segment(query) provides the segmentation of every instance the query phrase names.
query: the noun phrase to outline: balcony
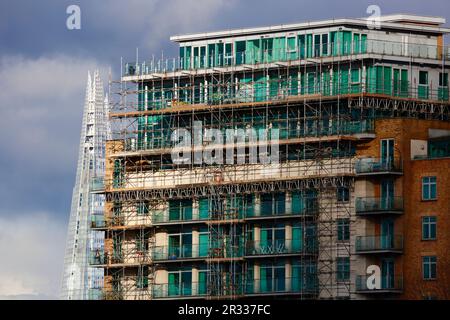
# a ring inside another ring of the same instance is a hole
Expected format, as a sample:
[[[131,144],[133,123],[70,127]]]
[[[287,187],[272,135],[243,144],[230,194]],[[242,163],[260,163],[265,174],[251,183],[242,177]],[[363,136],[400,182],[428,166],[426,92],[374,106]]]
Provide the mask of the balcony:
[[[104,298],[104,292],[103,288],[89,288],[88,293],[88,300],[103,300]]]
[[[356,277],[355,287],[356,285],[356,293],[367,294],[397,293],[401,293],[403,290],[403,278],[400,276],[381,276],[381,284],[380,288],[369,289],[367,283],[368,277],[370,276],[364,275],[360,275]]]
[[[399,215],[403,214],[403,197],[386,197],[388,198],[380,197],[358,197],[355,204],[356,206],[356,215],[361,216],[365,216],[386,215],[388,214]]]
[[[311,255],[317,253],[317,243],[315,237],[311,237],[304,240],[302,239],[288,239],[265,241],[248,241],[246,247],[246,257],[250,258],[253,257],[278,256],[279,255]]]
[[[390,160],[386,159],[368,158],[362,158],[357,160],[355,167],[356,174],[359,176],[382,175],[402,175],[402,170],[401,161],[398,159]]]
[[[90,191],[99,193],[104,192],[105,187],[104,182],[104,177],[94,177],[91,179],[90,186]]]
[[[203,297],[207,295],[207,281],[202,282],[182,283],[176,283],[154,284],[153,287],[153,299],[167,299],[188,298],[196,298]]]
[[[388,253],[399,254],[403,252],[403,236],[397,235],[392,236],[386,235],[388,236],[360,236],[356,237],[356,241],[355,250],[357,254],[369,254]]]
[[[271,279],[260,279],[248,280],[245,285],[245,296],[284,295],[297,295],[299,294],[312,297],[318,294],[318,278],[313,275],[308,275],[303,277],[283,277]]]
[[[91,218],[91,228],[94,229],[104,229],[107,227],[104,215],[92,215]]]
[[[205,245],[186,245],[173,247],[165,246],[158,246],[154,248],[152,253],[152,257],[154,261],[165,261],[172,262],[178,261],[198,259],[202,260],[208,257],[208,253],[209,249],[207,244]]]
[[[322,50],[318,47],[315,48],[311,47],[307,48],[298,46],[294,49],[281,48],[273,49],[264,49],[244,50],[236,52],[224,53],[213,53],[209,54],[205,51],[203,55],[157,59],[137,63],[135,62],[125,63],[123,73],[124,76],[136,76],[158,74],[169,72],[185,71],[218,68],[238,67],[245,65],[252,65],[256,66],[264,64],[273,63],[312,60],[311,58],[334,58],[339,57],[344,58],[351,57],[355,55],[384,55],[408,58],[440,60],[445,57],[450,60],[450,51],[448,47],[433,45],[426,45],[422,43],[409,43],[369,39],[368,40],[348,41],[338,41],[325,44],[327,50]]]
[[[98,250],[94,251],[90,251],[89,256],[89,264],[92,266],[102,266],[107,264],[108,262],[108,255],[102,250]]]
[[[250,210],[246,213],[245,220],[259,220],[276,218],[280,218],[299,217],[308,218],[315,217],[318,212],[318,204],[316,198],[303,198],[303,202],[299,203],[296,207],[288,211],[284,209],[285,204],[283,201],[280,210],[276,204],[274,210],[261,210],[258,215],[254,210]]]

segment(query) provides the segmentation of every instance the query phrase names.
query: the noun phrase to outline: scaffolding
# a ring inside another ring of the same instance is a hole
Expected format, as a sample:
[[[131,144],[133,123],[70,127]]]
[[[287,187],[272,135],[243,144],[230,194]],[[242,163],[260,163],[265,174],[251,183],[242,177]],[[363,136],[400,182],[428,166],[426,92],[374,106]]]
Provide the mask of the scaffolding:
[[[351,280],[342,280],[337,265],[340,258],[353,259],[352,241],[337,241],[337,223],[342,219],[349,221],[349,228],[353,231],[355,220],[353,194],[357,145],[374,139],[374,121],[381,117],[409,117],[448,120],[450,113],[448,98],[440,88],[420,89],[405,78],[393,82],[377,77],[377,59],[361,57],[361,51],[346,56],[299,60],[259,61],[211,68],[206,73],[199,70],[176,70],[140,74],[138,63],[117,81],[110,82],[117,97],[110,97],[113,139],[107,143],[106,204],[104,228],[107,232],[105,243],[105,299],[150,299],[187,297],[213,299],[231,299],[256,296],[293,296],[303,299],[325,299],[350,298],[354,284]],[[250,150],[261,145],[252,141],[248,128],[259,130],[279,129],[279,164],[251,163]],[[219,147],[224,155],[231,150],[233,164],[195,162],[196,155],[218,149],[204,134],[207,129],[240,132],[242,140],[237,144],[225,142]],[[207,249],[201,243],[177,244],[175,252],[166,245],[158,246],[158,232],[172,228],[182,229],[196,224],[207,231]],[[261,261],[284,262],[292,267],[282,283],[268,289],[258,276]],[[275,225],[279,221],[288,221],[291,234],[281,242],[273,241],[263,247],[252,231],[264,222]],[[186,266],[205,269],[196,279],[192,279],[190,291],[182,281],[175,287],[158,279],[159,270],[169,270],[175,264],[180,271]],[[179,141],[171,135],[176,128],[195,132],[197,122],[202,124],[200,145],[191,142],[176,151],[188,153],[190,161],[175,164],[170,156]],[[238,147],[244,150],[244,161],[240,164],[234,152]],[[301,230],[299,238],[294,237],[293,228]],[[262,214],[269,203],[272,209]],[[296,247],[297,239],[302,246]]]

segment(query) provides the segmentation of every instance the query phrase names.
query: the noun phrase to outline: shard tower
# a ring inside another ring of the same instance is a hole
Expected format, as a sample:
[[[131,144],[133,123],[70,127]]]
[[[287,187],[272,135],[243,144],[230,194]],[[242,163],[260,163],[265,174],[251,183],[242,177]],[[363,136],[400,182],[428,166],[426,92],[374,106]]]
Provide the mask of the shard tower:
[[[103,250],[104,242],[104,231],[94,231],[89,227],[102,216],[105,199],[102,190],[105,167],[105,143],[108,134],[107,123],[108,102],[104,94],[103,84],[98,70],[94,72],[93,77],[88,72],[88,78],[82,123],[76,178],[72,198],[71,210],[68,229],[61,294],[61,299],[69,300],[92,299],[92,294],[96,288],[101,288],[103,284],[103,270],[98,268],[89,268],[89,261],[95,252]]]

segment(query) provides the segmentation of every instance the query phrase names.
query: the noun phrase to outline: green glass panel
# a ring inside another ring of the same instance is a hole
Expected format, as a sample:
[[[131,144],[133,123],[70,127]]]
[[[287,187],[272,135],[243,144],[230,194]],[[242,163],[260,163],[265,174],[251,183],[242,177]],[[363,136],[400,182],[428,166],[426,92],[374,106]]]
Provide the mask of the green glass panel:
[[[204,233],[200,233],[202,234],[199,234],[199,256],[204,257],[208,255],[209,247],[209,235]]]
[[[307,90],[308,94],[314,94],[315,92],[315,73],[308,73],[307,77],[308,79]]]
[[[184,70],[185,69],[190,69],[191,67],[191,59],[192,47],[190,46],[186,46],[185,49]]]
[[[351,31],[344,31],[343,34],[343,47],[342,54],[345,55],[351,54],[352,33]]]
[[[340,70],[340,76],[341,80],[340,85],[340,92],[341,94],[345,94],[349,93],[349,73],[348,69],[344,68]]]
[[[208,219],[209,215],[209,203],[207,198],[205,199],[200,199],[199,202],[199,218],[202,219]]]
[[[306,40],[305,35],[300,35],[298,38],[299,51],[299,55],[300,59],[304,59],[306,55],[305,53],[306,45]]]
[[[361,37],[360,52],[363,53],[367,53],[367,36],[366,34],[362,34]]]
[[[309,58],[313,56],[313,35],[311,34],[307,34],[306,37],[306,57]]]
[[[286,57],[290,60],[293,60],[298,59],[298,52],[296,46],[296,37],[290,37],[288,38],[287,39],[287,45],[288,57]]]
[[[389,67],[385,66],[383,72],[383,84],[384,91],[383,93],[387,95],[391,95],[392,93],[392,67]]]
[[[198,287],[198,293],[199,295],[203,295],[207,294],[207,272],[205,271],[200,271],[198,275],[199,280]]]
[[[331,78],[330,77],[330,72],[328,71],[324,71],[322,75],[323,79],[322,84],[322,94],[327,96],[330,95],[330,82]]]
[[[292,230],[292,251],[294,252],[298,252],[302,250],[303,244],[302,228],[300,227],[293,227]]]
[[[273,39],[273,61],[282,61],[286,60],[286,38],[284,37],[278,37]]]
[[[246,41],[236,41],[235,44],[235,49],[236,65],[239,65],[245,63]]]
[[[168,295],[171,296],[175,296],[180,295],[179,284],[180,277],[179,273],[169,273],[168,276],[169,283],[168,284]]]
[[[293,192],[292,195],[292,214],[300,214],[303,212],[304,208],[304,204],[302,196],[300,192]]]
[[[180,64],[181,68],[184,69],[185,67],[185,48],[180,46],[179,50]]]
[[[351,69],[351,93],[359,93],[361,92],[360,77],[360,69]]]
[[[360,52],[361,43],[360,42],[360,34],[356,34],[356,32],[353,36],[353,53],[355,54],[359,54]]]
[[[224,44],[222,43],[217,43],[216,46],[216,65],[219,66],[223,66],[224,62]]]

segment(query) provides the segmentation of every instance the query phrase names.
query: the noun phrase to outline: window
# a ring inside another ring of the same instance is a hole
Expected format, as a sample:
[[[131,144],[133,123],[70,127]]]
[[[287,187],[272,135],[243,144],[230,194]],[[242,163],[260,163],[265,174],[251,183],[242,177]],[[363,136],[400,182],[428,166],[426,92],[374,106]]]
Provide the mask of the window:
[[[428,177],[423,177],[422,180],[422,200],[435,200],[437,197],[437,188],[436,177],[434,176],[430,176]]]
[[[447,87],[448,85],[448,73],[440,73],[439,76],[439,86],[443,87]]]
[[[328,55],[328,34],[322,34],[322,55],[324,56]]]
[[[350,278],[350,258],[348,257],[340,257],[338,258],[337,259],[337,281],[348,281]]]
[[[337,190],[337,201],[342,202],[348,202],[349,200],[349,188],[345,187],[339,187]]]
[[[434,216],[428,216],[426,217],[422,217],[422,240],[435,240],[436,238],[436,217]]]
[[[148,203],[144,202],[139,202],[137,206],[137,214],[140,215],[146,215],[150,212],[149,211]]]
[[[428,78],[428,72],[426,71],[421,71],[419,72],[419,76],[418,95],[419,99],[428,99],[429,95]]]
[[[349,240],[350,236],[350,223],[349,219],[338,219],[337,222],[337,228],[338,240],[341,241],[345,241]]]
[[[428,72],[426,71],[420,71],[419,74],[419,84],[422,85],[427,85],[428,83]]]
[[[314,55],[315,57],[319,57],[320,56],[321,44],[321,36],[319,35],[314,35]]]
[[[436,279],[436,270],[437,260],[436,256],[423,256],[422,259],[423,279],[426,280],[431,280]]]
[[[296,38],[294,37],[288,37],[287,40],[287,52],[291,53],[296,51]]]

